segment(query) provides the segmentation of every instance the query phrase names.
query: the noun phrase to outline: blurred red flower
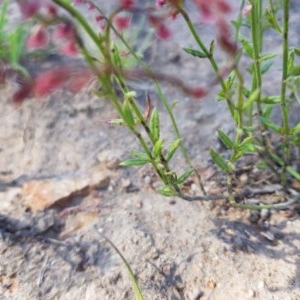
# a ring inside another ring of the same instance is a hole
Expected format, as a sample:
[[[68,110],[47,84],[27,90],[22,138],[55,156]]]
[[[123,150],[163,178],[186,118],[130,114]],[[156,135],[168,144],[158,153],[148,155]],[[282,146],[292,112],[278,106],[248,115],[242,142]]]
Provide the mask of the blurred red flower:
[[[33,49],[46,47],[48,44],[48,36],[46,32],[45,28],[43,25],[37,24],[39,25],[34,26],[28,39],[26,44],[29,49]]]
[[[130,24],[130,21],[129,17],[120,16],[116,16],[113,21],[114,21],[114,22],[116,26],[119,31],[122,31],[128,28]]]

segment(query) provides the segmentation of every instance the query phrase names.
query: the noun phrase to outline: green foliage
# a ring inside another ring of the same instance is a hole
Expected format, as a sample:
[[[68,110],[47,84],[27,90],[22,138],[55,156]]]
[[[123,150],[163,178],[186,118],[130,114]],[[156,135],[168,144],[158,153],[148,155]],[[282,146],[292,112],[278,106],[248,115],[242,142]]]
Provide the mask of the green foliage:
[[[226,160],[217,152],[215,150],[211,149],[210,152],[211,157],[216,165],[224,172],[227,173],[231,173],[233,169],[232,168],[231,164]]]
[[[137,281],[129,263],[128,263],[126,259],[121,252],[117,247],[111,240],[106,237],[102,235],[104,238],[112,247],[117,253],[122,260],[129,274],[131,282],[133,287],[136,300],[142,300],[144,299],[142,295],[142,293],[140,289]]]
[[[207,55],[201,51],[200,50],[196,50],[191,48],[183,48],[184,51],[189,54],[195,57],[202,58],[207,58]]]
[[[179,185],[184,183],[190,176],[195,170],[192,168],[187,169],[183,174],[182,174],[177,178],[176,183],[179,184]]]
[[[179,147],[181,143],[181,139],[176,139],[178,140],[173,141],[171,145],[168,154],[167,152],[166,160],[169,162],[173,157]]]
[[[174,188],[173,185],[169,184],[170,185],[165,185],[165,186],[158,190],[156,191],[160,194],[167,197],[175,196],[179,195],[178,194]]]
[[[160,136],[160,128],[159,115],[157,110],[155,107],[152,112],[150,118],[149,126],[151,135],[152,135],[153,141],[155,143],[159,140]]]
[[[224,145],[225,146],[230,149],[233,149],[234,146],[234,142],[230,139],[230,137],[225,134],[222,130],[218,129],[217,132],[220,139]]]
[[[288,41],[290,3],[288,0],[263,2],[250,0],[251,8],[246,16],[242,13],[247,1],[241,1],[241,6],[236,20],[230,21],[224,16],[221,22],[228,22],[224,26],[232,24],[235,31],[234,36],[223,32],[223,28],[216,27],[216,36],[209,37],[210,44],[206,46],[198,29],[189,17],[189,10],[184,7],[183,2],[176,6],[178,17],[182,17],[194,40],[193,47],[183,47],[186,53],[209,63],[214,75],[212,81],[202,76],[203,80],[199,85],[207,85],[206,89],[214,91],[213,87],[220,84],[216,99],[224,101],[230,114],[234,131],[230,136],[221,130],[217,130],[218,138],[230,153],[226,155],[211,148],[210,154],[214,163],[227,177],[227,189],[230,193],[229,202],[237,207],[233,193],[235,177],[236,162],[248,154],[259,154],[265,159],[263,167],[269,167],[280,178],[282,185],[286,187],[290,175],[299,180],[300,176],[296,170],[292,168],[292,153],[296,152],[293,147],[300,147],[300,122],[291,127],[289,106],[294,96],[300,105],[299,89],[300,79],[300,46],[290,46]],[[157,192],[166,196],[178,196],[186,200],[197,199],[183,193],[181,189],[183,184],[194,172],[204,196],[206,192],[202,183],[183,144],[179,126],[176,121],[176,107],[168,101],[160,85],[160,80],[179,88],[191,95],[195,94],[195,89],[187,84],[181,73],[168,75],[151,69],[144,57],[144,53],[151,45],[157,25],[165,21],[155,14],[155,7],[143,6],[140,10],[138,5],[143,5],[143,1],[137,2],[137,8],[127,12],[133,16],[134,26],[120,30],[115,23],[116,18],[124,9],[117,6],[107,15],[101,4],[95,5],[95,9],[101,16],[105,28],[101,31],[90,24],[90,19],[68,0],[52,0],[67,13],[51,20],[39,15],[34,22],[30,21],[28,26],[41,21],[45,27],[67,20],[75,24],[76,41],[88,65],[95,73],[100,87],[96,92],[110,100],[120,119],[112,120],[109,124],[125,125],[140,143],[141,151],[131,151],[131,157],[120,164],[122,166],[141,166],[150,163],[163,183],[163,187]],[[19,68],[20,58],[23,53],[26,35],[26,28],[24,24],[12,32],[6,30],[9,1],[3,1],[0,10],[0,60],[11,63],[15,68]],[[133,83],[136,79],[153,83],[157,92],[157,98],[161,101],[174,129],[174,137],[169,145],[165,145],[161,136],[161,128],[165,123],[160,120],[161,112],[153,105],[148,92],[146,112],[142,112],[141,105],[137,98],[136,88]],[[264,52],[264,42],[269,29],[274,30],[272,34],[279,34],[282,41],[281,65],[276,65],[276,70],[280,70],[279,86],[280,90],[278,96],[266,93],[265,83],[272,75],[271,68],[278,59],[278,52]],[[172,167],[175,163],[180,148],[187,164],[185,171],[176,173]],[[273,121],[274,107],[281,112],[282,121],[280,125]],[[283,141],[280,145],[272,145],[271,134],[276,135]],[[220,50],[226,54],[226,61],[221,62]],[[145,33],[149,24],[155,27]],[[272,153],[271,149],[279,149],[277,153]],[[148,20],[150,14],[156,20]],[[135,13],[139,13],[139,18],[135,19]],[[122,103],[120,95],[125,95]],[[202,63],[196,59],[194,63]]]

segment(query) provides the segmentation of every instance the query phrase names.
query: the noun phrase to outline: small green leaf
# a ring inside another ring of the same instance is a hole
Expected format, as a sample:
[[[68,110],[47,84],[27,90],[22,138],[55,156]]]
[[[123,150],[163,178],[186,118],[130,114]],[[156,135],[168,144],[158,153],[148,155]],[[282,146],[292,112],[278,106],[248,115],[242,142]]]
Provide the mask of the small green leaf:
[[[256,163],[256,167],[261,170],[264,170],[268,168],[268,166],[266,162],[261,160]]]
[[[244,132],[249,133],[250,133],[255,131],[255,127],[253,126],[245,126],[243,129]]]
[[[287,71],[288,75],[289,75],[293,72],[294,64],[294,59],[295,53],[293,48],[289,54],[288,58]]]
[[[280,33],[281,33],[281,27],[280,27],[275,14],[273,13],[271,9],[267,9],[269,10],[266,10],[265,15],[269,25],[270,25],[270,27],[274,29],[276,31]]]
[[[183,48],[183,49],[186,53],[190,54],[195,57],[202,58],[207,58],[208,56],[204,53],[198,50],[193,49],[189,48]]]
[[[239,145],[239,147],[242,146],[249,144],[251,144],[253,141],[253,137],[246,137]]]
[[[152,151],[152,156],[155,158],[159,157],[159,155],[160,155],[163,148],[163,143],[162,139],[159,139],[155,144]]]
[[[213,57],[214,53],[214,40],[212,40],[210,44],[210,48],[209,53],[210,51],[210,57]]]
[[[268,60],[277,56],[277,54],[275,53],[269,53],[267,54],[266,54],[260,57],[259,61],[262,62]]]
[[[169,162],[171,160],[179,146],[180,146],[181,140],[182,139],[178,139],[174,141],[173,141],[170,147],[170,149],[167,155],[166,156],[166,160]]]
[[[282,101],[281,100],[280,96],[269,96],[265,97],[260,101],[265,104],[272,105],[278,104]]]
[[[233,141],[231,140],[229,136],[225,134],[222,130],[218,129],[220,130],[217,130],[218,136],[224,145],[225,146],[230,149],[232,149],[234,145]]]
[[[259,146],[255,144],[251,143],[247,143],[249,144],[244,145],[238,148],[243,151],[245,152],[243,153],[254,153],[258,151],[259,150]]]
[[[112,61],[115,66],[119,68],[122,68],[122,62],[118,47],[117,46],[115,43],[112,48],[112,54],[111,58],[112,56]]]
[[[246,37],[241,34],[239,34],[239,39],[242,44],[242,47],[247,55],[252,58],[254,57],[254,50],[252,44],[248,41]]]
[[[296,134],[300,133],[300,123],[298,123],[293,129],[293,133]]]
[[[268,61],[261,64],[261,74],[264,74],[270,69],[274,62],[272,61]]]
[[[289,174],[293,176],[293,177],[299,181],[300,181],[300,174],[294,169],[290,166],[288,166],[287,169],[288,173],[291,173]]]
[[[286,169],[287,171],[287,172],[295,178],[295,179],[300,180],[300,174],[294,169],[292,168],[294,167],[289,166],[288,165]],[[270,153],[273,159],[281,166],[285,165],[284,164],[284,162],[279,156],[274,153]]]
[[[272,122],[268,119],[263,117],[260,117],[260,120],[262,123],[263,124],[275,132],[279,134],[281,134],[281,127],[276,124]]]
[[[240,123],[239,122],[239,118],[240,118],[239,114],[237,110],[234,110],[233,114],[233,118],[236,124]]]
[[[185,182],[190,176],[194,171],[194,168],[190,168],[188,169],[181,175],[177,178],[176,182],[177,184],[181,184]]]
[[[293,48],[295,53],[299,58],[300,56],[300,48],[295,47]]]
[[[178,194],[172,185],[167,185],[161,188],[162,189],[157,190],[158,193],[164,196],[170,197],[171,196],[177,196]]]
[[[242,151],[236,151],[233,158],[232,157],[232,161],[236,162],[237,160],[244,156],[245,153]]]
[[[120,166],[139,166],[144,165],[148,163],[149,163],[149,159],[133,158],[132,159],[128,159],[120,163]]]
[[[149,159],[147,154],[137,150],[133,150],[129,153],[131,153],[132,157],[142,159],[147,160]]]
[[[155,144],[159,139],[160,135],[160,127],[159,116],[158,112],[156,108],[154,108],[151,114],[150,120],[149,122],[150,132],[152,135]]]
[[[243,108],[243,110],[245,110],[250,106],[254,103],[253,102],[257,100],[260,94],[260,89],[257,89],[255,90],[249,95],[248,100],[244,105]]]
[[[7,19],[8,13],[7,15],[8,7],[8,2],[9,1],[5,0],[1,3],[0,12],[0,30],[1,34],[2,34],[5,28],[4,28],[7,23]]]
[[[300,65],[294,65],[292,68],[291,73],[290,71],[290,76],[299,76],[300,74]]]
[[[273,107],[275,106],[271,105],[266,105],[263,110],[263,112],[262,116],[267,119],[269,119],[273,110]]]
[[[210,150],[210,154],[215,164],[223,171],[227,173],[230,173],[232,171],[232,167],[228,164],[230,163],[224,159],[219,153],[212,149]]]
[[[127,101],[125,100],[123,104],[123,108],[122,106],[123,112],[123,117],[128,126],[133,126],[135,125],[135,121],[129,105]]]

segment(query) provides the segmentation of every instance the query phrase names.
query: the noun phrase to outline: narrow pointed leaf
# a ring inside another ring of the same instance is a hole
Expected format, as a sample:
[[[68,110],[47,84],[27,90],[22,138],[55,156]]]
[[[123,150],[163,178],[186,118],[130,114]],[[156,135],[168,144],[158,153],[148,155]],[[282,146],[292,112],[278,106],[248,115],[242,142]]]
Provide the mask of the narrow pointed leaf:
[[[177,178],[176,182],[177,184],[181,184],[185,182],[190,176],[194,171],[194,168],[190,168],[187,170],[181,175]]]
[[[213,57],[214,53],[214,40],[212,40],[210,44],[210,48],[209,53],[210,51],[210,57]]]
[[[272,28],[276,31],[280,33],[281,33],[281,28],[277,20],[277,18],[275,14],[270,10],[266,10],[265,15],[268,22],[271,28]]]
[[[227,173],[228,173],[232,170],[231,169],[228,162],[217,152],[215,150],[211,149],[210,152],[210,154],[215,164],[223,171]]]
[[[181,140],[182,139],[178,139],[173,142],[172,143],[170,147],[170,149],[166,156],[166,160],[169,162],[171,160],[179,146],[180,146]]]
[[[123,110],[124,118],[126,122],[129,126],[134,126],[135,122],[134,118],[129,105],[127,101],[124,101],[123,106]]]
[[[298,123],[293,129],[293,134],[296,134],[300,133],[300,123]]]
[[[259,60],[261,62],[268,60],[277,56],[277,54],[275,53],[267,53],[269,54],[262,55]]]
[[[133,158],[137,158],[141,159],[148,160],[148,155],[145,153],[137,150],[133,150],[130,152]]]
[[[263,118],[269,119],[273,110],[273,105],[266,105],[266,106],[263,110]]]
[[[246,103],[244,104],[243,109],[244,110],[245,110],[253,104],[258,98],[260,94],[260,89],[257,89],[255,90],[250,94]]]
[[[229,136],[225,134],[222,130],[218,129],[220,130],[217,130],[218,136],[224,145],[225,146],[230,149],[232,149],[234,145],[233,141],[231,140]]]
[[[155,158],[159,157],[159,155],[160,155],[163,148],[163,143],[162,139],[159,139],[155,144],[153,148],[152,155]]]
[[[272,61],[267,61],[261,64],[261,74],[264,74],[270,69],[274,62]]]
[[[270,120],[263,117],[260,117],[261,122],[266,126],[275,132],[281,134],[281,127],[274,123],[270,121]]]
[[[156,191],[160,194],[164,196],[170,197],[171,196],[177,196],[178,193],[176,191],[173,186],[169,185],[167,185],[162,188]]]
[[[239,40],[241,41],[242,45],[242,47],[247,55],[252,58],[254,57],[254,52],[252,44],[248,41],[246,37],[241,34],[239,34]]]
[[[151,114],[149,125],[151,134],[152,134],[153,139],[155,143],[157,142],[160,136],[160,129],[159,116],[158,112],[156,108],[154,108]]]
[[[149,161],[148,159],[135,158],[131,158],[133,159],[128,159],[120,163],[120,166],[139,166],[144,165],[150,162]]]
[[[247,144],[251,144],[253,141],[253,137],[246,137],[239,145],[239,146],[243,146]]]
[[[207,58],[207,55],[204,53],[198,50],[193,49],[189,48],[183,48],[183,49],[186,53],[190,54],[195,57],[202,58]]]
[[[270,96],[263,98],[261,101],[262,103],[270,105],[278,104],[282,101],[281,100],[280,96]]]

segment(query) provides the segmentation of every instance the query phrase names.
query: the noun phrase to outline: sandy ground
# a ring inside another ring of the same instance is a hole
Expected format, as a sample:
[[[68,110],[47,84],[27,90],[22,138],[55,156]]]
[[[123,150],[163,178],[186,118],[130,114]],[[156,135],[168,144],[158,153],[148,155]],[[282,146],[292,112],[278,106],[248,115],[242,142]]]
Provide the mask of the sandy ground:
[[[200,299],[256,299],[295,300],[300,299],[300,227],[299,210],[277,212],[264,211],[255,216],[249,212],[228,208],[223,201],[215,203],[186,202],[175,198],[164,198],[153,191],[159,183],[151,168],[116,168],[116,161],[127,158],[131,149],[139,149],[137,144],[124,127],[110,127],[102,122],[115,116],[107,99],[98,99],[87,91],[74,95],[64,91],[52,95],[47,101],[33,99],[16,108],[11,105],[9,98],[11,87],[1,90],[0,171],[0,299],[62,299],[111,300],[134,299],[131,283],[126,269],[119,257],[102,236],[107,237],[119,248],[133,269],[145,299],[195,300]],[[213,170],[208,160],[208,150],[211,146],[219,147],[215,134],[216,127],[229,131],[231,127],[225,106],[214,100],[215,89],[202,101],[196,101],[180,94],[173,86],[164,86],[169,101],[179,100],[174,110],[187,147],[195,164],[207,177]],[[203,83],[213,77],[206,63],[184,54],[180,47],[193,45],[183,31],[183,24],[178,21],[174,26],[174,39],[166,43],[158,43],[151,48],[152,64],[167,73],[177,72],[191,84]],[[65,188],[66,182],[70,185],[71,195],[47,209],[35,213],[35,202],[29,204],[25,186],[43,183],[53,187],[51,191],[59,192]],[[165,140],[170,141],[173,137],[172,129],[166,115],[150,87],[146,85],[150,90],[154,104],[158,105],[164,125],[163,134]],[[87,183],[88,189],[78,183],[92,176],[99,178],[97,184]],[[176,157],[176,168],[184,168],[184,160],[180,156]],[[266,90],[274,91],[272,85],[276,84],[273,77],[266,84]],[[206,180],[205,185],[212,193],[215,181]],[[139,91],[142,103],[146,92],[141,84]],[[204,39],[208,41],[210,30],[206,30]],[[297,35],[295,31],[293,36],[297,43]],[[278,46],[275,39],[273,48]]]

